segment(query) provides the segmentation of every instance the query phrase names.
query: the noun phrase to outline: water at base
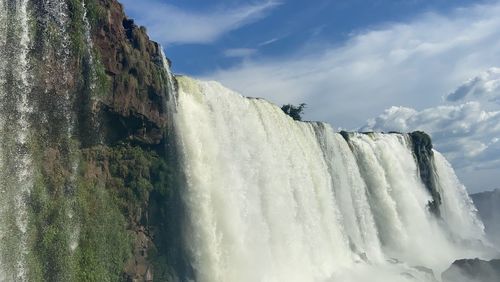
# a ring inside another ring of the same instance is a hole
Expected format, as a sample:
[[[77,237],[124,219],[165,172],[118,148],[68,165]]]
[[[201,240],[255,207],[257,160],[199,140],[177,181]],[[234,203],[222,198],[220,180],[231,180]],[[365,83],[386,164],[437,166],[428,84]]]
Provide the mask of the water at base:
[[[441,155],[436,152],[436,165],[443,202],[441,209],[443,216],[440,220],[428,210],[427,203],[431,198],[420,178],[408,136],[396,134],[351,134],[348,142],[327,124],[296,122],[284,114],[279,107],[260,99],[245,98],[214,82],[201,82],[179,76],[179,90],[174,121],[185,178],[183,197],[188,215],[184,233],[187,251],[191,259],[196,281],[221,282],[228,281],[285,281],[289,282],[326,281],[358,282],[363,281],[435,281],[429,269],[433,270],[436,277],[457,258],[482,256],[480,242],[484,240],[483,226],[478,219],[463,186],[459,183],[453,171]]]

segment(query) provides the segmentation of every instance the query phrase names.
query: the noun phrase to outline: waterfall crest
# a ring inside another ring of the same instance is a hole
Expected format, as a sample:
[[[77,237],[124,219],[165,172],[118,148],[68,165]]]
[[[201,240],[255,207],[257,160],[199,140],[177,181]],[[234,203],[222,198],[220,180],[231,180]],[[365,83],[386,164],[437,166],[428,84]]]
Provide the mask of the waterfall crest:
[[[179,90],[174,118],[178,147],[185,176],[184,200],[188,214],[185,226],[186,249],[192,260],[196,281],[369,281],[434,281],[432,275],[422,269],[430,268],[438,275],[457,258],[477,255],[482,251],[475,244],[484,240],[483,227],[468,196],[449,165],[438,152],[434,152],[435,172],[442,201],[437,215],[428,207],[433,198],[421,178],[410,136],[403,134],[353,133],[341,135],[324,123],[296,122],[282,112],[280,108],[264,100],[243,97],[214,82],[201,82],[185,77],[178,77]]]

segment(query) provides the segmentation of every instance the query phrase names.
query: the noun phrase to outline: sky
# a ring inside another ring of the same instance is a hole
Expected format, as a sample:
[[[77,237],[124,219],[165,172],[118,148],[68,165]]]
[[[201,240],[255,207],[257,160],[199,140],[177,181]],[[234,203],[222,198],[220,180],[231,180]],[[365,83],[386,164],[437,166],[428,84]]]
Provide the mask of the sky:
[[[146,27],[152,39],[162,44],[168,57],[173,61],[173,72],[207,80],[216,80],[246,96],[265,98],[277,104],[307,104],[305,119],[330,122],[335,128],[350,130],[407,131],[424,130],[432,136],[435,148],[445,154],[470,192],[499,188],[500,156],[500,16],[500,1],[482,0],[371,0],[323,0],[309,1],[287,0],[215,0],[211,1],[191,0],[123,0],[126,11],[138,24]]]

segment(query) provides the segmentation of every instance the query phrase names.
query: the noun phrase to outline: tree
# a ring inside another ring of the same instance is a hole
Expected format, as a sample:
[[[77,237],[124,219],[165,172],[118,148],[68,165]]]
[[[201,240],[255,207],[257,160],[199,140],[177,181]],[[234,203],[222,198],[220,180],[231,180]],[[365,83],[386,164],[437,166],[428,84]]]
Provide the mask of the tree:
[[[305,103],[301,103],[299,106],[295,106],[290,104],[284,105],[281,108],[283,111],[285,113],[291,117],[295,120],[300,121],[302,120],[302,115],[306,106],[306,104]]]

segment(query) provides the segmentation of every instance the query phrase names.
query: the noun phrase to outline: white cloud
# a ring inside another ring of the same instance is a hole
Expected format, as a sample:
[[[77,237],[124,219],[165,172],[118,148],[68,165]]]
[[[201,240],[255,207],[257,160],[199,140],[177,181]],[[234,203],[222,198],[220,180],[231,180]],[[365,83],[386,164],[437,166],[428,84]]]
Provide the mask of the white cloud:
[[[224,50],[224,54],[226,57],[241,58],[245,58],[250,56],[256,54],[257,50],[258,49],[248,48],[236,48],[232,49],[228,49]]]
[[[266,46],[274,43],[280,40],[285,37],[275,37],[277,38],[273,38],[262,42],[258,44],[259,47]]]
[[[394,23],[352,34],[349,40],[341,45],[326,45],[320,42],[308,42],[299,53],[283,58],[256,58],[243,61],[240,65],[206,74],[203,78],[218,80],[248,96],[264,97],[279,104],[304,102],[308,104],[306,118],[325,121],[349,129],[356,129],[370,118],[376,116],[365,129],[406,131],[421,130],[429,132],[433,137],[435,146],[451,160],[463,182],[472,190],[493,188],[497,185],[500,166],[500,69],[492,68],[500,59],[500,2],[486,5],[478,5],[457,9],[446,15],[428,13],[405,23]],[[402,105],[405,107],[390,107],[394,105]]]
[[[274,0],[268,0],[254,4],[235,7],[224,7],[214,10],[200,12],[185,10],[158,0],[123,0],[123,2],[130,13],[136,16],[137,20],[140,24],[148,27],[149,33],[154,40],[158,41],[165,46],[172,44],[197,43],[212,43],[228,32],[238,29],[243,26],[254,22],[266,16],[269,11],[281,3]]]
[[[214,70],[201,78],[218,80],[245,95],[263,97],[280,104],[306,102],[308,106],[307,118],[321,120],[325,120],[348,129],[356,128],[369,118],[374,116],[393,105],[403,105],[419,109],[430,107],[441,103],[443,94],[449,93],[463,81],[492,66],[492,62],[500,62],[500,3],[487,5],[478,5],[456,10],[447,15],[425,14],[406,23],[387,24],[378,28],[352,34],[349,40],[342,45],[328,44],[321,42],[307,42],[301,51],[290,56],[277,58],[253,57],[232,68]]]
[[[430,108],[420,111],[404,107],[392,107],[376,118],[369,121],[367,125],[361,128],[362,131],[398,131],[405,132],[417,130],[422,130],[432,135],[435,144],[441,151],[447,154],[457,167],[462,168],[466,167],[479,168],[489,167],[500,161],[500,152],[497,140],[500,135],[500,111],[486,111],[479,102],[468,102],[460,105],[447,105]],[[479,162],[474,163],[475,159]]]
[[[485,109],[482,103],[475,101],[461,104],[445,105],[426,109],[419,111],[404,107],[391,107],[376,118],[369,120],[367,125],[361,128],[362,131],[396,131],[407,132],[417,130],[423,130],[431,135],[435,146],[439,151],[443,152],[452,163],[467,186],[472,190],[496,188],[498,182],[494,180],[500,168],[500,144],[499,140],[500,134],[500,111],[489,111]]]
[[[450,102],[457,102],[470,100],[477,101],[481,100],[485,104],[493,103],[496,107],[500,102],[500,68],[493,67],[484,72],[477,76],[467,81],[460,86],[451,93],[446,96],[446,100]]]

